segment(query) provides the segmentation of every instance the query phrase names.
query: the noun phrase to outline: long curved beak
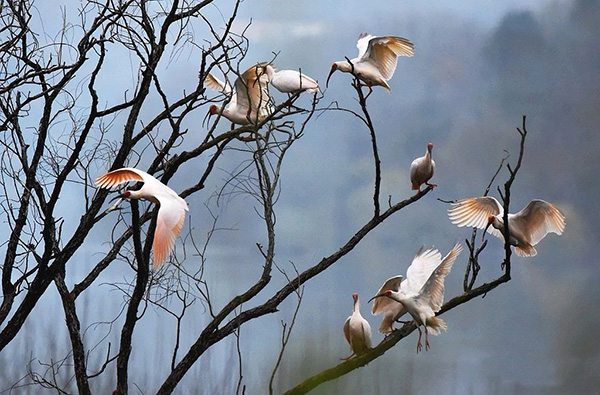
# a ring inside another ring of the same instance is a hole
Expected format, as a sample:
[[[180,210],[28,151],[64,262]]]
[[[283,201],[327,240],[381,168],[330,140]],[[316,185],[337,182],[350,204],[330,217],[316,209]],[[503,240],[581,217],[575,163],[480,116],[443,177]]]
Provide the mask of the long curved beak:
[[[212,115],[210,111],[211,110],[209,110],[203,119],[202,123],[202,127],[204,128],[206,123],[207,123],[207,119],[210,120],[210,116]]]
[[[488,223],[483,232],[481,242],[483,242],[488,228],[489,228],[491,224],[492,226],[492,221],[488,221]]]
[[[326,81],[326,88],[328,88],[328,85],[330,78],[332,75],[336,70],[335,66],[334,68],[333,66],[330,72]]]
[[[386,294],[385,293],[381,293],[379,294],[378,294],[370,299],[369,299],[367,303],[369,303],[375,299],[377,298],[386,296]]]

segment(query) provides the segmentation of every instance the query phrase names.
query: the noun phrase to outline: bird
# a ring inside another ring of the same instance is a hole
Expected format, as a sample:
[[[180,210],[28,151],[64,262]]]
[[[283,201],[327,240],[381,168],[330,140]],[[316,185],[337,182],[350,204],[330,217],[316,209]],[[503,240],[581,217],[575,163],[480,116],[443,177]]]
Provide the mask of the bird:
[[[407,270],[406,279],[401,274],[387,279],[376,294],[381,294],[388,290],[397,291],[401,289],[408,294],[417,294],[430,276],[442,261],[441,253],[432,247],[425,248],[423,245],[416,254]],[[385,334],[392,332],[394,328],[394,322],[407,313],[407,311],[402,304],[389,298],[377,298],[374,302],[371,311],[373,315],[384,314],[381,324],[378,331]]]
[[[351,347],[352,353],[349,357],[342,359],[345,360],[349,359],[355,355],[362,355],[372,347],[371,332],[371,328],[367,320],[363,318],[360,312],[360,307],[359,298],[357,293],[352,293],[353,301],[353,313],[346,320],[343,328],[345,337]]]
[[[565,217],[556,206],[543,200],[536,199],[531,201],[528,205],[516,214],[508,214],[509,232],[509,244],[513,246],[516,254],[522,257],[531,257],[536,255],[537,251],[534,247],[549,233],[562,234],[565,228]],[[483,229],[482,241],[486,231],[503,240],[504,222],[504,211],[502,205],[493,197],[485,196],[468,198],[457,201],[448,211],[448,215],[452,223],[460,227],[467,226]]]
[[[305,74],[302,73],[295,70],[278,70],[273,66],[267,63],[265,70],[269,80],[269,83],[279,91],[283,93],[293,93],[305,91],[312,93],[318,92],[319,86],[315,80]]]
[[[99,176],[96,180],[96,185],[100,188],[111,188],[122,183],[133,181],[144,182],[140,190],[125,190],[119,197],[123,198],[147,200],[160,206],[158,212],[152,248],[153,254],[153,265],[154,269],[160,268],[174,247],[175,240],[181,231],[185,220],[185,211],[189,210],[186,201],[170,188],[151,175],[141,170],[134,168],[121,168]]]
[[[427,277],[426,273],[433,257],[418,259],[414,269],[409,268],[407,275],[412,276],[415,272],[415,279],[422,280],[421,276],[427,279],[419,289],[409,285],[411,280],[407,280],[407,289],[403,289],[401,281],[394,282],[398,289],[386,289],[375,296],[370,300],[386,297],[401,304],[403,308],[411,315],[419,331],[419,336],[417,344],[417,353],[422,349],[421,339],[422,335],[420,326],[425,326],[425,349],[429,350],[428,334],[439,335],[442,330],[447,331],[447,323],[434,315],[442,308],[444,293],[444,280],[462,249],[461,244],[456,244]],[[384,310],[397,311],[397,305],[386,309],[384,303]],[[433,253],[426,250],[426,256]]]
[[[394,36],[375,36],[365,33],[361,33],[358,38],[357,45],[359,52],[357,57],[351,60],[337,61],[332,64],[331,69],[326,82],[326,88],[332,74],[337,70],[344,72],[350,72],[365,83],[369,88],[369,95],[373,86],[377,85],[382,86],[391,93],[391,88],[386,81],[391,79],[396,69],[398,56],[414,56],[414,44],[405,38]]]
[[[211,105],[205,118],[219,113],[233,123],[240,125],[247,125],[259,123],[265,120],[274,111],[273,102],[269,94],[268,87],[268,78],[265,71],[265,63],[259,63],[245,70],[235,81],[233,90],[229,84],[221,81],[209,72],[204,81],[205,85],[212,89],[220,91],[227,95],[231,94],[231,98],[227,106],[223,106]]]
[[[433,187],[437,186],[437,184],[431,184],[428,182],[434,174],[435,166],[435,162],[432,158],[433,143],[428,143],[425,155],[414,160],[411,164],[410,171],[411,189],[421,191],[420,189],[422,184]]]

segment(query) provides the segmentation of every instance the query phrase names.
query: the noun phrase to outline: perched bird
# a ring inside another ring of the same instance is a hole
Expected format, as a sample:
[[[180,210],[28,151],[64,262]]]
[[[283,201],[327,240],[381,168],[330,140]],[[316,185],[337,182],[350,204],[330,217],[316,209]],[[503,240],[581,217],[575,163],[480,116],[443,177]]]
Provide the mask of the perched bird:
[[[432,157],[433,144],[429,142],[425,155],[414,160],[411,164],[410,171],[411,189],[420,191],[420,188],[422,184],[433,187],[438,186],[435,184],[431,184],[428,182],[434,174],[435,167],[435,163]]]
[[[513,246],[516,254],[525,257],[535,256],[537,252],[534,246],[542,240],[548,233],[552,232],[561,235],[565,227],[565,217],[555,205],[541,200],[532,200],[525,208],[515,214],[508,214],[509,228],[509,244]],[[503,232],[504,228],[503,211],[502,205],[493,197],[486,196],[462,199],[452,205],[448,212],[449,219],[459,227],[468,226],[484,229],[493,235],[504,240]]]
[[[407,271],[405,280],[401,275],[392,277],[385,281],[377,293],[378,295],[383,293],[388,290],[397,291],[402,288],[403,293],[417,295],[427,280],[442,261],[441,253],[437,249],[421,247],[418,251]],[[407,313],[407,311],[404,305],[392,299],[383,297],[375,299],[371,311],[373,315],[384,314],[379,330],[382,334],[393,332],[395,322],[401,317]]]
[[[147,200],[160,205],[158,213],[153,243],[153,268],[158,268],[164,263],[174,246],[176,238],[182,230],[185,218],[185,213],[188,209],[187,203],[178,194],[151,175],[138,169],[132,168],[121,168],[99,176],[96,180],[96,185],[101,188],[110,188],[125,182],[136,181],[144,183],[140,190],[127,190],[119,197],[124,198]]]
[[[294,70],[283,70],[277,71],[274,66],[267,64],[265,68],[269,81],[269,83],[279,91],[283,93],[294,93],[304,91],[311,93],[316,93],[319,89],[319,85],[315,80],[304,74]]]
[[[414,52],[414,45],[407,39],[401,37],[391,36],[375,36],[363,33],[358,37],[357,47],[359,51],[358,57],[351,60],[337,61],[333,63],[326,84],[327,87],[331,75],[337,70],[352,73],[369,87],[370,91],[372,86],[377,85],[382,86],[391,92],[391,89],[387,82],[391,79],[396,69],[398,56],[413,56]]]
[[[444,278],[449,273],[454,262],[462,250],[462,248],[458,243],[443,259],[428,277],[420,289],[416,292],[410,285],[409,289],[403,289],[401,284],[397,290],[388,289],[379,293],[372,299],[386,297],[401,304],[406,311],[411,315],[419,331],[419,336],[417,344],[417,353],[422,349],[421,340],[422,333],[419,326],[425,326],[425,349],[429,349],[428,335],[430,331],[434,335],[439,335],[442,329],[447,331],[447,324],[441,319],[436,317],[435,313],[439,311],[443,303],[444,291]],[[429,259],[418,260],[418,263],[414,270],[423,276],[427,270],[425,267],[418,268],[418,266],[429,264]],[[408,273],[410,279],[412,272]]]
[[[358,295],[359,294],[355,293],[352,296],[354,301],[353,304],[353,314],[346,319],[344,326],[344,334],[346,339],[350,345],[353,353],[348,357],[343,359],[348,359],[355,355],[360,355],[364,353],[372,347],[371,334],[371,328],[368,322],[364,319],[360,313],[360,307]]]
[[[210,105],[207,117],[220,113],[234,124],[245,125],[260,123],[273,112],[273,102],[269,94],[268,87],[268,77],[267,77],[264,63],[253,66],[249,68],[240,76],[235,80],[233,92],[230,85],[221,81],[210,73],[207,76],[204,82],[209,88],[220,91],[227,95],[231,94],[231,98],[228,104],[225,108],[214,105]]]

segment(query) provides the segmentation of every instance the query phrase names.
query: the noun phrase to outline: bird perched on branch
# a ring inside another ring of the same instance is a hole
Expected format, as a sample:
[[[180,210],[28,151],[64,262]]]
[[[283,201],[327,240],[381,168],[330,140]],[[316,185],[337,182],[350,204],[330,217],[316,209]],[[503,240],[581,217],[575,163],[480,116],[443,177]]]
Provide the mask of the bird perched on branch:
[[[273,66],[268,63],[265,67],[269,83],[279,91],[283,93],[294,93],[304,91],[311,93],[316,93],[319,89],[318,83],[313,79],[305,74],[295,70],[278,70]]]
[[[513,246],[516,254],[523,257],[535,256],[538,252],[534,247],[549,233],[555,233],[561,235],[565,227],[565,217],[555,205],[542,200],[532,200],[528,205],[516,214],[508,214],[509,244]],[[493,197],[485,196],[462,199],[453,204],[448,211],[448,215],[452,223],[460,227],[465,226],[480,228],[485,230],[482,236],[482,241],[486,231],[503,240],[504,224],[504,214],[502,205]]]
[[[211,105],[205,118],[219,113],[233,123],[240,125],[246,125],[259,123],[273,113],[274,109],[273,102],[268,90],[268,78],[265,67],[266,63],[260,63],[249,68],[240,76],[235,80],[233,91],[230,85],[220,80],[210,73],[207,76],[204,81],[205,85],[210,88],[232,96],[226,107],[214,105]]]
[[[417,344],[417,353],[422,349],[421,341],[422,333],[419,326],[425,326],[425,349],[429,349],[428,334],[439,335],[442,330],[447,330],[447,324],[441,319],[435,316],[443,304],[444,292],[444,280],[462,249],[458,243],[440,262],[439,257],[441,256],[438,251],[431,248],[427,249],[420,249],[407,272],[407,280],[402,282],[402,276],[397,276],[387,280],[378,293],[371,300],[381,298],[385,300],[375,302],[372,313],[386,312],[379,331],[386,333],[393,330],[393,322],[407,312],[411,315],[419,331],[419,336]],[[392,301],[385,301],[388,297]],[[435,266],[432,271],[431,266]]]
[[[359,53],[357,57],[351,60],[337,61],[332,64],[331,69],[326,82],[327,87],[331,75],[337,70],[352,73],[369,87],[369,95],[372,90],[372,86],[378,85],[382,86],[391,92],[391,88],[386,81],[391,79],[396,69],[398,56],[414,56],[414,45],[407,39],[401,37],[391,36],[375,36],[364,33],[360,34],[357,42],[357,46]]]
[[[422,184],[433,187],[438,186],[435,184],[431,184],[428,182],[434,174],[435,167],[435,163],[432,157],[433,144],[429,142],[425,155],[414,160],[411,164],[410,171],[411,189],[420,192],[420,188]]]
[[[371,334],[371,328],[368,322],[364,319],[360,313],[360,306],[358,294],[354,292],[353,296],[353,314],[346,319],[343,329],[345,337],[352,349],[352,354],[343,360],[348,359],[355,355],[359,355],[363,354],[372,347]]]
[[[96,180],[96,185],[101,188],[111,188],[122,183],[133,181],[143,182],[143,186],[138,190],[127,190],[117,197],[124,199],[138,199],[147,200],[160,206],[158,212],[152,248],[153,254],[153,266],[156,270],[162,265],[174,247],[175,240],[181,231],[185,220],[185,213],[188,209],[187,203],[174,191],[151,175],[141,170],[133,168],[121,168],[99,176]]]

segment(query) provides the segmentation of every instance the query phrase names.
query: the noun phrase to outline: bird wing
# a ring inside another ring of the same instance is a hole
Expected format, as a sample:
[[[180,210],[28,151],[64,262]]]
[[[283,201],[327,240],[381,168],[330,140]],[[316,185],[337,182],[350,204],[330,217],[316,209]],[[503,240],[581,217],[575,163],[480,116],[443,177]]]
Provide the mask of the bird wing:
[[[216,90],[228,95],[232,93],[232,87],[228,82],[224,82],[220,80],[209,72],[204,81],[205,85],[214,90]],[[229,104],[235,106],[237,100],[236,96],[236,92],[233,92],[230,99]]]
[[[371,329],[370,325],[367,320],[363,318],[361,322],[363,339],[364,343],[367,348],[371,348],[372,346],[372,338]]]
[[[450,271],[454,262],[462,250],[462,246],[460,244],[456,244],[453,248],[444,258],[428,279],[419,293],[419,299],[429,305],[434,312],[439,311],[443,303],[444,293],[444,281],[445,277]]]
[[[502,215],[503,209],[499,202],[495,198],[488,196],[462,199],[457,202],[452,204],[452,206],[447,212],[452,223],[460,227],[467,226],[484,229],[488,223],[488,217],[491,215]],[[487,231],[494,236],[502,238],[502,233],[498,230],[490,226]]]
[[[351,344],[350,335],[350,320],[352,316],[349,316],[345,322],[343,327],[344,335],[348,343]]]
[[[232,90],[231,85],[228,83],[222,81],[210,73],[208,73],[208,74],[204,81],[205,85],[214,90],[220,91],[227,94],[231,92]]]
[[[176,238],[181,233],[185,218],[185,212],[188,208],[184,200],[175,193],[172,189],[161,183],[160,184],[161,189],[156,193],[156,197],[160,204],[155,232],[153,242],[153,252],[154,256],[153,263],[154,268],[160,267],[164,262],[174,247]]]
[[[358,56],[358,58],[362,58],[367,51],[368,50],[369,42],[371,39],[376,38],[376,36],[371,35],[365,32],[364,32],[359,35],[357,42]]]
[[[414,45],[408,40],[400,37],[390,36],[374,37],[372,35],[368,43],[367,50],[361,58],[363,60],[368,60],[376,65],[380,71],[382,76],[385,80],[389,80],[393,75],[396,68],[398,56],[413,56],[414,52]],[[369,36],[365,36],[362,40],[366,39]]]
[[[237,97],[237,101],[241,108],[251,111],[250,116],[258,114],[263,115],[271,101],[268,90],[268,76],[265,69],[265,64],[257,64],[249,68],[239,77],[235,80],[235,92]]]
[[[114,170],[98,177],[96,180],[96,186],[103,188],[111,188],[122,183],[133,181],[139,181],[146,182],[151,179],[155,179],[154,177],[143,171],[133,168],[123,168]]]
[[[533,200],[522,210],[512,216],[512,222],[523,231],[523,234],[528,237],[528,241],[531,245],[535,245],[549,233],[552,232],[561,235],[565,227],[565,217],[555,205],[541,200]]]
[[[371,311],[373,315],[376,315],[398,305],[399,303],[387,297],[380,297],[375,299]],[[377,295],[382,293],[387,290],[398,291],[400,288],[403,277],[402,275],[398,275],[387,279],[377,293]]]
[[[418,294],[435,269],[438,267],[441,261],[441,253],[432,247],[425,248],[423,245],[418,251],[407,271],[407,276],[406,285],[403,290],[407,295],[414,295]]]

